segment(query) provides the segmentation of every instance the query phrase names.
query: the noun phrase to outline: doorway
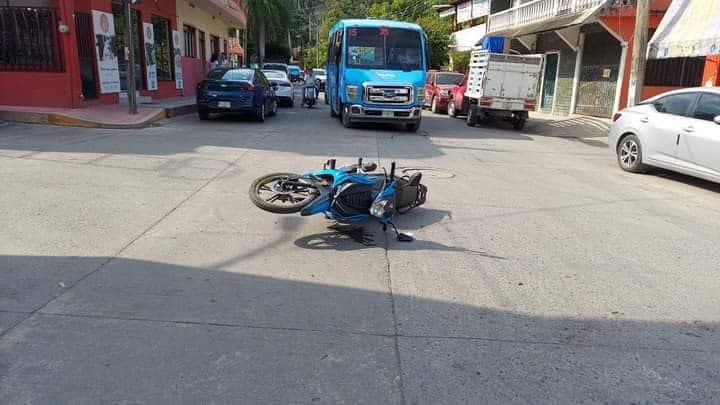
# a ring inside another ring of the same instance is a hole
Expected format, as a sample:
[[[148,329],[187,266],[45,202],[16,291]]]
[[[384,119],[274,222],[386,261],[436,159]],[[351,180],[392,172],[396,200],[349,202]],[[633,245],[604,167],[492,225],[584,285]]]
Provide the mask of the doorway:
[[[207,72],[208,68],[208,61],[206,51],[207,48],[206,45],[205,31],[198,31],[199,49],[199,56],[201,63],[201,70],[203,78]]]
[[[89,13],[75,12],[76,36],[78,51],[80,72],[83,100],[90,100],[98,98],[97,85],[97,80],[95,64],[95,47],[93,33],[93,26],[92,17]]]
[[[554,104],[554,100],[556,89],[558,72],[559,70],[559,52],[554,52],[545,54],[545,67],[543,75],[541,106],[542,111],[547,112],[552,112]]]

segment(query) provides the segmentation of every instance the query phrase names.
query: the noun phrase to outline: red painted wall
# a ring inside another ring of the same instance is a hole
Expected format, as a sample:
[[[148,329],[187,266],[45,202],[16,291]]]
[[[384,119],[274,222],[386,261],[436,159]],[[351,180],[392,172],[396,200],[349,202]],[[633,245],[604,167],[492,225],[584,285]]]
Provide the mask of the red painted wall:
[[[711,55],[706,57],[704,70],[703,75],[702,84],[703,86],[707,85],[720,86],[720,55]]]
[[[110,0],[53,0],[53,6],[58,8],[60,18],[70,29],[68,33],[59,33],[60,53],[63,61],[64,71],[51,73],[37,72],[0,72],[0,104],[76,108],[99,104],[115,104],[119,102],[118,94],[100,94],[98,86],[98,100],[84,101],[82,97],[75,24],[73,15],[75,11],[90,12],[94,10],[112,12],[112,4]],[[176,30],[176,7],[175,0],[143,1],[133,8],[139,10],[141,21],[150,23],[153,15],[165,17],[170,21],[171,29]],[[174,80],[159,82],[157,91],[142,91],[141,94],[159,98],[174,97],[182,94],[182,90],[176,90]]]
[[[182,59],[183,79],[184,85],[184,96],[194,96],[196,93],[196,85],[203,79],[203,75],[201,67],[201,60],[197,58],[192,58],[183,56]]]

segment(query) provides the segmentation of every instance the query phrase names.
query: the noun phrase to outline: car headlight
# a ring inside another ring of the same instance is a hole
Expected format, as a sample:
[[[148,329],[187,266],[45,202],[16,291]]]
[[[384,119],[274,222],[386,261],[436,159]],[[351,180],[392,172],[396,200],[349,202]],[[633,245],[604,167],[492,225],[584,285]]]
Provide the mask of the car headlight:
[[[417,101],[422,102],[426,101],[425,100],[425,87],[418,87],[417,90]]]
[[[351,85],[347,85],[349,86],[346,86],[346,95],[348,99],[349,100],[353,100],[357,98],[358,96],[358,86]]]
[[[394,201],[389,199],[385,199],[383,200],[378,200],[374,201],[370,208],[370,214],[375,217],[380,218],[390,218],[394,215],[395,211],[394,205]]]

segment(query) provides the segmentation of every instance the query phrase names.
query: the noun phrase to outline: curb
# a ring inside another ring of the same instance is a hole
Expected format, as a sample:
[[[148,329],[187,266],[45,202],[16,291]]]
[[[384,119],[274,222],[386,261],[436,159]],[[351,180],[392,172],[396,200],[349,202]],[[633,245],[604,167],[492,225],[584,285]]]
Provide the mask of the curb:
[[[161,109],[155,114],[141,122],[128,124],[119,124],[96,122],[68,116],[56,113],[36,112],[10,111],[0,110],[0,121],[17,122],[36,124],[90,128],[117,129],[139,129],[148,127],[166,119],[187,114],[191,114],[197,111],[195,104],[191,104]]]

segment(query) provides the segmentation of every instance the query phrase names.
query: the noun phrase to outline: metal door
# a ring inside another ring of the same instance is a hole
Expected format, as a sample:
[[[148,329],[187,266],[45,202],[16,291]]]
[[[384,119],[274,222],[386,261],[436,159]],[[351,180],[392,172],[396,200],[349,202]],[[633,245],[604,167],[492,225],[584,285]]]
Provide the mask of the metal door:
[[[559,60],[559,53],[547,53],[545,59],[545,69],[543,77],[543,88],[541,104],[541,108],[546,111],[551,111],[553,107]]]
[[[92,16],[88,13],[75,12],[76,32],[76,38],[79,58],[80,74],[82,86],[82,94],[85,100],[93,99],[97,99],[97,78],[95,64],[95,43],[94,45]]]
[[[603,65],[590,65],[582,67],[581,75],[577,91],[576,113],[607,118],[612,117],[619,70],[619,64],[605,64]]]

